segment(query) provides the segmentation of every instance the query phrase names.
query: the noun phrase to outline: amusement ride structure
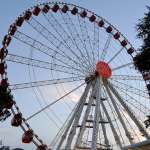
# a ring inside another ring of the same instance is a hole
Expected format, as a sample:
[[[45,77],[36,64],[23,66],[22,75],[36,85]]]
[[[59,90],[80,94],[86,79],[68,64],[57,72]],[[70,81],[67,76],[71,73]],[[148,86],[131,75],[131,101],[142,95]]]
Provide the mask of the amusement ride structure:
[[[141,74],[135,70],[133,59],[137,52],[121,32],[102,17],[84,8],[71,4],[59,2],[50,2],[37,5],[23,12],[10,27],[7,34],[3,40],[3,46],[0,51],[1,94],[5,93],[3,97],[5,100],[1,109],[1,113],[5,114],[7,111],[11,110],[13,117],[11,121],[12,126],[17,127],[21,127],[24,133],[22,139],[22,143],[34,143],[38,150],[121,150],[136,149],[140,148],[145,150],[149,148],[150,141],[148,125],[148,120],[144,123],[146,117],[150,112],[150,107],[149,94],[150,86],[149,82],[150,76],[148,73]],[[35,131],[39,131],[39,135],[43,133],[42,137],[47,134],[51,137],[48,142],[41,139]],[[48,126],[48,119],[44,121],[45,116],[50,119],[53,125]],[[31,102],[34,94],[37,101]],[[34,105],[38,101],[39,105]],[[77,98],[72,101],[73,97]],[[36,128],[35,130],[32,125]]]

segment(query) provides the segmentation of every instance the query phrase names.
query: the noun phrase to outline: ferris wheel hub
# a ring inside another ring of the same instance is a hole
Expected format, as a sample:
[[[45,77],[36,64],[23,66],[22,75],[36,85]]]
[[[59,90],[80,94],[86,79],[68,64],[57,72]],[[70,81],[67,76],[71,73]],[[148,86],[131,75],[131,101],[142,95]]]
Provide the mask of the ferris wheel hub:
[[[100,76],[106,79],[110,78],[112,74],[112,71],[108,63],[107,63],[103,61],[98,61],[96,65],[96,71],[98,74]]]

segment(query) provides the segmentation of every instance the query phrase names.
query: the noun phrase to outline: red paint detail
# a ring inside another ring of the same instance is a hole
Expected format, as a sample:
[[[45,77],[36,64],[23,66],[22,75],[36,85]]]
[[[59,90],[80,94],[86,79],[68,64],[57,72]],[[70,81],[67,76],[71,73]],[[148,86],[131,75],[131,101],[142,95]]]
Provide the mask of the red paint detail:
[[[108,26],[106,29],[107,32],[110,33],[111,33],[113,29],[112,28],[111,26]]]
[[[17,30],[17,29],[16,25],[12,25],[10,28],[10,31],[9,33],[12,37],[14,35]]]
[[[99,76],[101,76],[106,79],[110,78],[112,74],[112,70],[111,69],[107,63],[103,61],[99,61],[96,65],[96,70]]]
[[[24,21],[24,17],[18,17],[17,22],[16,20],[16,25],[19,27],[21,27]]]
[[[25,20],[29,20],[31,18],[32,14],[32,12],[30,11],[26,11],[24,16]]]
[[[104,25],[104,21],[102,20],[101,19],[98,23],[99,28],[100,27],[103,27]]]
[[[75,6],[71,11],[72,14],[75,15],[78,13],[78,10]]]
[[[38,6],[36,6],[33,11],[33,14],[36,16],[38,16],[41,10]]]
[[[15,127],[17,127],[21,125],[22,123],[22,114],[20,113],[16,114],[15,114],[11,121],[11,125]]]
[[[134,49],[132,48],[130,48],[127,50],[128,54],[132,54],[134,51]]]
[[[114,37],[116,40],[120,38],[120,34],[118,32],[114,34]]]
[[[49,9],[50,9],[49,5],[46,4],[43,8],[42,10],[44,13],[48,13]]]
[[[59,5],[56,4],[52,7],[52,11],[56,13],[59,9]]]
[[[5,70],[6,68],[4,63],[0,63],[0,73],[2,76],[5,72]]]
[[[84,9],[80,14],[81,17],[84,18],[87,16],[87,13]]]
[[[33,131],[29,129],[28,131],[25,131],[24,135],[23,133],[22,141],[23,143],[27,143],[27,144],[31,142],[32,142],[33,138]]]
[[[121,44],[124,48],[127,44],[126,40],[123,40],[121,43]]]
[[[96,20],[96,16],[94,15],[92,15],[89,19],[89,21],[94,22]]]
[[[66,5],[65,4],[61,10],[64,14],[65,13],[69,10],[69,7]]]

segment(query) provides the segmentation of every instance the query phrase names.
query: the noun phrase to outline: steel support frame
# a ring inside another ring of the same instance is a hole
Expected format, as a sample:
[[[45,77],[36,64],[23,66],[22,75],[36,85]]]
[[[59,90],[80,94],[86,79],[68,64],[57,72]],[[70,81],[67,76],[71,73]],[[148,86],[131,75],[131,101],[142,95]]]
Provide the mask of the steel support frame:
[[[110,82],[108,80],[106,81],[105,79],[104,83],[105,81],[111,91],[115,96],[126,111],[130,117],[136,125],[141,133],[143,134],[141,135],[144,135],[146,139],[149,139],[150,138],[148,134],[144,128],[133,113],[132,112],[129,107],[124,101],[120,95]]]
[[[83,94],[80,99],[76,108],[70,120],[69,121],[65,131],[64,132],[62,136],[56,149],[56,150],[60,150],[62,146],[64,141],[66,138],[69,131],[71,127],[72,126],[72,129],[70,130],[74,131],[71,133],[71,131],[67,140],[69,142],[67,142],[65,150],[70,150],[71,148],[72,139],[74,135],[76,129],[75,127],[75,123],[73,126],[72,124],[73,120],[74,122],[75,116],[78,120],[80,116],[79,114],[79,110],[81,110],[81,105],[83,105],[87,97],[89,91],[91,87],[91,83],[92,82],[88,83],[85,89]]]

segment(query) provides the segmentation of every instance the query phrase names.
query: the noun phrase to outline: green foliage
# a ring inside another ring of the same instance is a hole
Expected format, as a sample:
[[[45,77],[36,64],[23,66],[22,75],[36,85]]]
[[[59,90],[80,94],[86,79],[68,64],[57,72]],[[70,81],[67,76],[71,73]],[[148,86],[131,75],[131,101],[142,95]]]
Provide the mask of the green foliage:
[[[141,52],[139,54],[138,53],[134,59],[134,63],[136,68],[141,72],[150,71],[150,7],[147,6],[148,12],[146,13],[145,14],[143,18],[139,20],[139,22],[136,27],[136,28],[138,32],[137,37],[143,40],[143,43],[140,49]]]

